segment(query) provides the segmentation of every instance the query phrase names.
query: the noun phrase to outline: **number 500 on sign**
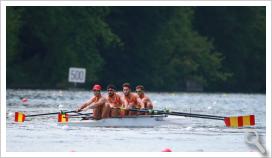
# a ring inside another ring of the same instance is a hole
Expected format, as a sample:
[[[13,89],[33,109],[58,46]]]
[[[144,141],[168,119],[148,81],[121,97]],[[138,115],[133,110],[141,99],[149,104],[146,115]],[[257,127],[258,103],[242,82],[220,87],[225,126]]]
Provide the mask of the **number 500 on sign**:
[[[70,68],[69,69],[69,77],[68,81],[70,82],[85,83],[86,69],[84,68],[76,68],[72,67]]]

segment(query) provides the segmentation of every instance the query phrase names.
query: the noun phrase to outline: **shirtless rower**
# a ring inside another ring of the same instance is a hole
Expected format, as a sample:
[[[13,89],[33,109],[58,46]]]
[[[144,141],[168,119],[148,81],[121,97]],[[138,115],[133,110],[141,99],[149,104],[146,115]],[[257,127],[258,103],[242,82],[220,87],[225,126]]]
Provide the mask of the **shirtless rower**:
[[[127,109],[139,109],[144,108],[144,106],[139,97],[135,94],[131,92],[131,87],[129,83],[124,83],[122,87],[123,87],[123,94],[124,94],[122,98],[123,100],[124,107]],[[128,113],[128,115],[135,115],[138,113],[136,112],[130,111],[126,113]]]
[[[120,117],[120,115],[121,109],[120,109],[123,103],[122,102],[121,97],[120,95],[116,93],[116,88],[113,84],[109,84],[107,87],[108,95],[106,97],[107,102],[106,103],[109,108],[110,106],[110,116],[113,117]]]
[[[106,100],[107,102],[106,98],[101,95],[101,92],[102,88],[99,84],[95,84],[92,89],[94,96],[79,106],[81,107],[76,110],[78,112],[83,110],[92,109],[93,109],[93,118],[97,120],[110,117],[109,116],[110,108],[108,105],[107,107]]]
[[[138,96],[141,100],[141,101],[144,105],[144,109],[153,109],[153,105],[152,102],[149,97],[145,95],[144,90],[144,86],[142,85],[137,85],[136,88],[136,92]]]

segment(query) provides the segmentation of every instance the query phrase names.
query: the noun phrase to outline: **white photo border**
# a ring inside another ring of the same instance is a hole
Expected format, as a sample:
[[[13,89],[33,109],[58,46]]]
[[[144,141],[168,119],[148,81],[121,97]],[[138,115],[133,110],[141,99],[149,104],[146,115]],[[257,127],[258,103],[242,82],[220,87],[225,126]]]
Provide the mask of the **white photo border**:
[[[239,157],[262,157],[261,153],[255,152],[7,152],[6,149],[6,7],[9,6],[266,6],[266,145],[268,156],[271,157],[271,1],[157,1],[152,1],[1,1],[1,157],[63,157],[132,157],[130,156],[137,157]]]

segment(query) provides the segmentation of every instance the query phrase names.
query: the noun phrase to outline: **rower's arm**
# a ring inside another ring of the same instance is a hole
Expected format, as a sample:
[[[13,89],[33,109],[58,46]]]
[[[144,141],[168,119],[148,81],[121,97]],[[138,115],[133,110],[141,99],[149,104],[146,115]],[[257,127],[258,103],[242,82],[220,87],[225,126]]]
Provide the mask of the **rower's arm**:
[[[140,98],[138,97],[137,96],[137,100],[138,104],[142,107],[140,107],[141,109],[145,108],[144,104]]]
[[[153,105],[152,101],[148,98],[147,98],[143,101],[146,102],[147,102],[147,108],[152,109],[153,109]]]
[[[121,107],[124,108],[125,106],[125,102],[121,97],[120,101],[121,103]]]
[[[87,107],[88,105],[92,104],[93,100],[92,98],[88,100],[81,105],[79,106],[81,107],[76,110],[79,111],[80,111]]]
[[[89,109],[93,109],[103,105],[105,104],[107,100],[105,98],[101,98],[98,102],[94,103],[92,103],[89,107]]]
[[[121,98],[122,106],[126,108],[127,108],[128,104],[127,100],[123,97]]]

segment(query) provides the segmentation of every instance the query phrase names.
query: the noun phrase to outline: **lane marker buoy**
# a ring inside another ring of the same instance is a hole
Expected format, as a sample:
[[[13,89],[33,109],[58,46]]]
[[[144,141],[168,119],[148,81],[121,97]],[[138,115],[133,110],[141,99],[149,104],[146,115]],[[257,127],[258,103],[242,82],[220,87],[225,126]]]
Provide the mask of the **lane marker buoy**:
[[[169,148],[166,148],[161,151],[163,152],[171,152],[173,151]]]

